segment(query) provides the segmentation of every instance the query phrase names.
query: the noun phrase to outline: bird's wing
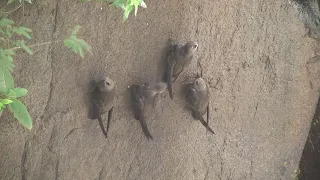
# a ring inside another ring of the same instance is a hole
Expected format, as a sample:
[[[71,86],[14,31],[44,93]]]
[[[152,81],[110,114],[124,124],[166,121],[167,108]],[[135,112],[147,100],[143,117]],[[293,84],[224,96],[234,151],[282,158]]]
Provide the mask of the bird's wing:
[[[149,140],[149,138],[153,139],[150,132],[149,131],[147,127],[146,120],[145,122],[144,115],[144,108],[145,104],[144,99],[145,101],[144,94],[144,87],[137,85],[133,85],[133,105],[135,117],[140,123],[143,131],[145,135]]]
[[[92,96],[89,97],[88,110],[88,118],[91,119],[97,119],[100,113],[99,109],[99,105],[95,102]]]
[[[209,124],[210,114],[210,102],[207,107],[207,124]]]
[[[167,71],[166,69],[167,79],[166,77],[168,88],[169,94],[171,99],[173,99],[172,85],[173,81],[172,80],[173,74],[173,70],[177,62],[176,61],[176,54],[178,47],[177,45],[171,45],[171,48],[170,46],[167,58]]]
[[[136,119],[138,120],[140,116],[142,110],[144,106],[143,107],[143,102],[141,98],[142,96],[141,88],[142,89],[139,85],[132,85],[132,100],[133,110],[135,118]]]
[[[193,56],[187,56],[182,52],[181,52],[183,48],[181,47],[177,47],[176,54],[176,64],[173,70],[173,76],[172,74],[173,78],[174,78],[172,82],[175,82],[176,80],[184,70],[184,68],[188,66],[191,63]]]
[[[88,84],[88,92],[91,93],[94,91],[95,87],[95,81],[94,80],[90,80]]]
[[[192,109],[197,110],[199,110],[199,106],[198,108],[200,100],[198,94],[197,94],[195,89],[193,88],[188,88],[186,95],[187,100],[189,104],[192,108]]]
[[[176,63],[177,51],[178,53],[179,46],[177,45],[171,45],[168,50],[167,59],[168,63],[168,67],[169,66],[173,68]]]
[[[173,99],[173,95],[172,88],[173,90],[172,85],[172,79],[173,67],[169,65],[168,64],[167,71],[167,82],[169,94],[171,99]]]

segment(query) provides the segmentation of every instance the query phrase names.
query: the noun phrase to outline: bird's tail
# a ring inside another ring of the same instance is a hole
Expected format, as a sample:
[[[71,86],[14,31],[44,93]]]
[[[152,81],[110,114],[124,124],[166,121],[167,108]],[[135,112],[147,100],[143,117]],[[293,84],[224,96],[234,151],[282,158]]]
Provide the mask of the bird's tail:
[[[204,126],[205,126],[207,130],[211,132],[213,134],[215,134],[213,130],[210,128],[208,124],[204,119],[198,112],[197,115],[197,120],[198,118],[203,125]]]
[[[88,108],[88,118],[93,120],[98,118],[99,112],[99,106],[95,103],[94,102],[92,99],[89,99]]]
[[[101,114],[99,114],[98,117],[99,124],[102,131],[106,138],[107,138],[107,132],[104,127],[101,116]]]
[[[107,129],[107,133],[109,130],[110,122],[112,118],[112,115],[114,107],[112,107],[108,112],[108,116]]]
[[[153,140],[153,138],[151,134],[148,129],[146,122],[144,118],[143,113],[140,113],[139,121],[141,125],[142,129],[144,133],[148,140],[149,138]]]

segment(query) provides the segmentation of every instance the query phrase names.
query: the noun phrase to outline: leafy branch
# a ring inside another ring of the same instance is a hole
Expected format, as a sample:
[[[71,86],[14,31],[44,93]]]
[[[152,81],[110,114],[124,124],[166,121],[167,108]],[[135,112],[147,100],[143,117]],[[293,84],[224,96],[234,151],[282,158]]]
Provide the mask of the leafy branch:
[[[114,5],[114,6],[122,9],[123,11],[123,22],[124,22],[128,19],[129,15],[132,11],[134,8],[134,14],[136,17],[138,9],[139,6],[143,8],[147,8],[147,7],[146,3],[142,0],[96,0],[99,2],[103,2]],[[90,0],[80,0],[83,2],[87,2]]]
[[[14,81],[11,73],[13,72],[14,67],[13,58],[17,50],[22,49],[30,55],[34,54],[30,48],[37,46],[41,46],[54,43],[61,42],[62,40],[46,42],[38,44],[27,46],[25,40],[31,39],[31,34],[32,30],[28,28],[24,27],[17,27],[11,19],[1,18],[0,21],[0,116],[4,110],[7,106],[15,118],[26,128],[31,129],[32,127],[32,121],[28,111],[26,107],[22,102],[17,99],[26,95],[28,91],[27,89],[16,87],[14,85]],[[91,47],[83,40],[78,38],[76,35],[80,28],[78,24],[73,30],[70,36],[64,40],[64,44],[77,54],[79,54],[83,59],[84,55],[84,52],[87,51],[91,53]]]
[[[60,42],[63,40],[44,42],[32,45],[27,45],[25,41],[31,39],[32,30],[28,28],[14,25],[14,21],[2,17],[0,20],[0,117],[3,111],[7,106],[14,116],[25,128],[32,129],[32,121],[28,111],[24,104],[17,99],[26,95],[28,91],[23,88],[15,87],[13,78],[11,73],[13,72],[14,67],[13,58],[17,50],[23,50],[30,55],[33,55],[31,48]],[[123,23],[127,20],[134,8],[134,15],[137,16],[138,7],[147,8],[146,3],[142,0],[96,0],[96,1],[110,4],[123,10]],[[70,36],[63,41],[65,46],[71,49],[74,53],[79,54],[83,59],[85,51],[86,51],[92,54],[90,45],[89,45],[82,39],[80,39],[76,36],[81,26],[76,25],[72,31]],[[1,13],[9,14],[19,9],[26,2],[31,4],[33,0],[8,0],[6,6],[13,3],[21,3],[18,7],[13,10],[6,12],[2,11],[4,7],[0,9]],[[86,2],[89,0],[80,0]]]
[[[32,0],[8,0],[7,4],[9,4],[19,1],[20,4],[24,2],[27,2],[31,4],[32,2]]]
[[[76,25],[72,31],[70,37],[64,40],[64,45],[67,47],[71,48],[71,49],[74,53],[79,54],[83,59],[84,55],[84,50],[88,51],[91,55],[92,54],[91,50],[91,46],[87,44],[84,40],[78,38],[76,35],[80,29],[81,27],[80,25]]]
[[[123,22],[126,21],[126,20],[133,9],[135,10],[135,16],[137,15],[138,7],[139,6],[144,8],[148,8],[147,7],[146,3],[142,0],[114,0],[112,3],[114,6],[119,7],[124,11],[123,14]]]

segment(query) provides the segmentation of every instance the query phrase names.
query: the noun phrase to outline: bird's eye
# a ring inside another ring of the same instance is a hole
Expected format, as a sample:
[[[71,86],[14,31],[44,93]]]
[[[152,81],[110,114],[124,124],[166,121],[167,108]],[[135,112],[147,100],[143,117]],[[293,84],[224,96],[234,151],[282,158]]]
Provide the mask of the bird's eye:
[[[106,85],[110,86],[110,83],[108,82],[106,82]]]
[[[194,44],[196,45],[193,45],[193,47],[194,49],[198,48],[198,45]]]
[[[196,81],[196,85],[199,85],[199,83],[200,82]]]

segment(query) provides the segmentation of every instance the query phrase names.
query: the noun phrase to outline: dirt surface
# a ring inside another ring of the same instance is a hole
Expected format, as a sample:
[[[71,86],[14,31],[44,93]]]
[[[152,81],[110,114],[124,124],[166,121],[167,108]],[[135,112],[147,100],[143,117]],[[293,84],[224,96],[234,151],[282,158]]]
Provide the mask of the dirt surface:
[[[8,112],[3,113],[0,123],[0,179],[28,179],[32,180],[55,179],[67,180],[76,179],[92,180],[101,179],[109,180],[136,179],[142,180],[159,179],[267,179],[287,180],[294,178],[308,133],[318,97],[317,77],[320,73],[306,62],[314,55],[315,41],[305,36],[305,28],[298,18],[297,12],[285,1],[246,0],[146,1],[148,9],[140,9],[136,18],[132,17],[125,23],[121,23],[121,10],[97,3],[83,3],[67,0],[42,0],[25,7],[25,17],[21,8],[13,19],[33,29],[33,40],[30,44],[64,39],[76,23],[82,25],[80,36],[93,46],[93,55],[88,55],[83,59],[66,49],[61,42],[52,45],[35,48],[35,55],[30,57],[24,54],[16,58],[15,79],[16,84],[29,90],[28,96],[23,98],[35,123],[31,132],[25,129],[9,116]],[[160,81],[166,46],[168,38],[183,42],[195,39],[199,44],[199,50],[192,63],[174,84],[175,98],[172,102],[166,92],[160,106],[148,117],[147,122],[155,140],[149,141],[145,138],[138,121],[134,120],[129,99],[128,86],[134,83]],[[88,80],[97,72],[105,72],[115,80],[117,91],[114,119],[111,123],[109,138],[105,139],[99,127],[98,122],[87,119],[87,107],[85,101]],[[216,133],[215,137],[208,133],[199,121],[195,121],[185,107],[185,103],[180,92],[182,82],[196,74],[198,60],[204,67],[204,77],[211,87],[211,125]]]

